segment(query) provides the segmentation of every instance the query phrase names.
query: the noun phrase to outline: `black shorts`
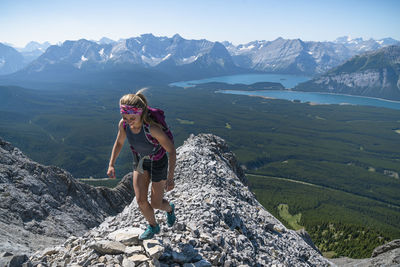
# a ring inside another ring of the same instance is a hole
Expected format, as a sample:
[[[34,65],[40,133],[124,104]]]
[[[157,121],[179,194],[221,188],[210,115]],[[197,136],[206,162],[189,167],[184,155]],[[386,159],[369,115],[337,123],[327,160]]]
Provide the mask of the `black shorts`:
[[[145,159],[143,163],[143,170],[148,171],[150,178],[152,182],[159,182],[167,179],[168,163],[168,158],[166,153],[160,160],[154,161],[153,161],[149,159]],[[133,165],[135,171],[137,166],[137,161],[134,160]]]

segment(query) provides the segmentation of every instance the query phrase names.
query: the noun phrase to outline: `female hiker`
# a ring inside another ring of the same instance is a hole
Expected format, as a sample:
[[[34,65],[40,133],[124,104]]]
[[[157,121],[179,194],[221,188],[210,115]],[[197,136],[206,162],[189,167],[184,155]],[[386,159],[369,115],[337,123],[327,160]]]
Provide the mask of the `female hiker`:
[[[175,221],[174,204],[170,203],[164,199],[164,190],[169,191],[174,188],[174,173],[176,158],[176,151],[173,143],[166,133],[164,132],[160,123],[151,118],[147,100],[143,94],[144,88],[135,94],[128,94],[123,96],[120,100],[120,111],[122,118],[119,123],[119,128],[117,137],[114,145],[112,151],[107,174],[110,178],[115,178],[115,171],[114,164],[123,146],[125,139],[128,138],[133,154],[134,159],[133,184],[136,200],[141,211],[148,223],[147,229],[139,238],[142,240],[151,238],[160,232],[160,227],[155,218],[154,209],[166,211],[167,217],[167,224],[171,227]],[[151,203],[148,202],[148,189],[151,181]],[[168,152],[169,158],[165,153]]]

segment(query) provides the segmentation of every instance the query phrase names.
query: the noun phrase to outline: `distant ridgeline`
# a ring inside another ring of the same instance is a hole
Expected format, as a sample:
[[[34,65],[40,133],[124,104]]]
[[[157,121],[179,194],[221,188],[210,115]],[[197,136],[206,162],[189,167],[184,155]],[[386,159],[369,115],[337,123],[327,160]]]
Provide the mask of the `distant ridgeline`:
[[[143,86],[150,84],[163,84],[174,81],[199,79],[230,74],[259,72],[270,73],[293,74],[312,76],[321,74],[343,63],[353,56],[394,44],[399,45],[398,41],[388,38],[380,40],[371,40],[340,38],[333,42],[306,42],[299,39],[288,39],[278,38],[272,41],[256,41],[236,46],[228,42],[219,43],[206,40],[187,40],[177,34],[170,38],[166,37],[157,37],[151,34],[145,34],[140,36],[121,40],[117,42],[111,40],[95,42],[84,39],[73,41],[66,41],[59,45],[39,44],[32,44],[24,49],[17,50],[9,46],[0,43],[0,56],[3,60],[0,66],[0,75],[7,74],[0,79],[1,85],[10,84],[31,87],[34,82],[69,83],[73,84],[84,83],[88,86],[96,84],[97,86],[107,84],[110,88],[117,84],[127,87],[132,85]]]
[[[345,94],[384,98],[386,99],[400,101],[400,46],[389,46],[376,51],[356,56],[350,60],[323,75],[312,80],[298,85],[294,90],[305,91],[312,91]]]

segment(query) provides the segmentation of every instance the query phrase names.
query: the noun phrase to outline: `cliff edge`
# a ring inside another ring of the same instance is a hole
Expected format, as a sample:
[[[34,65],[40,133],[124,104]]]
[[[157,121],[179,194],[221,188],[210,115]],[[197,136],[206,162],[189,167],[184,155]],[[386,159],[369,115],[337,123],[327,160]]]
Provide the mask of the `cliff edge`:
[[[69,173],[64,170],[54,166],[44,166],[33,161],[26,156],[17,148],[0,138],[0,252],[6,252],[16,254],[30,254],[40,249],[64,242],[70,235],[82,235],[90,229],[102,223],[107,216],[116,215],[127,205],[131,202],[134,196],[132,189],[132,182],[128,174],[116,188],[112,189],[101,187],[93,187],[78,181]]]

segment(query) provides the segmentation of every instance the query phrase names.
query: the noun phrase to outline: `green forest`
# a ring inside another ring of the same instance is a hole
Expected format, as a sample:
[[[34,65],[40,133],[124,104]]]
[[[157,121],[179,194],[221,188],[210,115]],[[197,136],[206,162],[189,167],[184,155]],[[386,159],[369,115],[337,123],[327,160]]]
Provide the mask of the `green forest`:
[[[281,178],[256,175],[247,175],[250,185],[258,200],[266,209],[279,219],[288,227],[296,230],[284,216],[279,212],[279,205],[286,204],[291,215],[300,215],[299,225],[309,233],[316,246],[327,256],[339,257],[344,256],[355,258],[363,258],[370,257],[373,249],[394,238],[399,238],[400,234],[399,224],[400,220],[400,207],[396,207],[371,199],[343,191]]]
[[[146,94],[151,106],[165,109],[166,119],[174,134],[176,147],[180,146],[190,134],[212,133],[225,139],[249,177],[250,186],[259,201],[268,211],[291,227],[279,213],[279,205],[286,204],[290,215],[301,214],[298,225],[305,227],[321,251],[331,256],[368,257],[376,246],[400,237],[400,182],[398,176],[400,172],[400,133],[400,111],[382,108],[360,106],[320,105],[262,98],[214,93],[219,90],[232,89],[230,85],[215,83],[188,88],[161,86],[150,87]],[[43,164],[60,166],[79,178],[105,178],[112,146],[116,136],[119,118],[118,101],[123,94],[133,91],[102,88],[86,90],[39,91],[15,87],[0,87],[0,136],[18,147],[32,159]],[[131,156],[127,145],[121,153],[116,165],[117,177],[121,178],[131,170]],[[234,89],[253,90],[252,86],[240,85]]]

